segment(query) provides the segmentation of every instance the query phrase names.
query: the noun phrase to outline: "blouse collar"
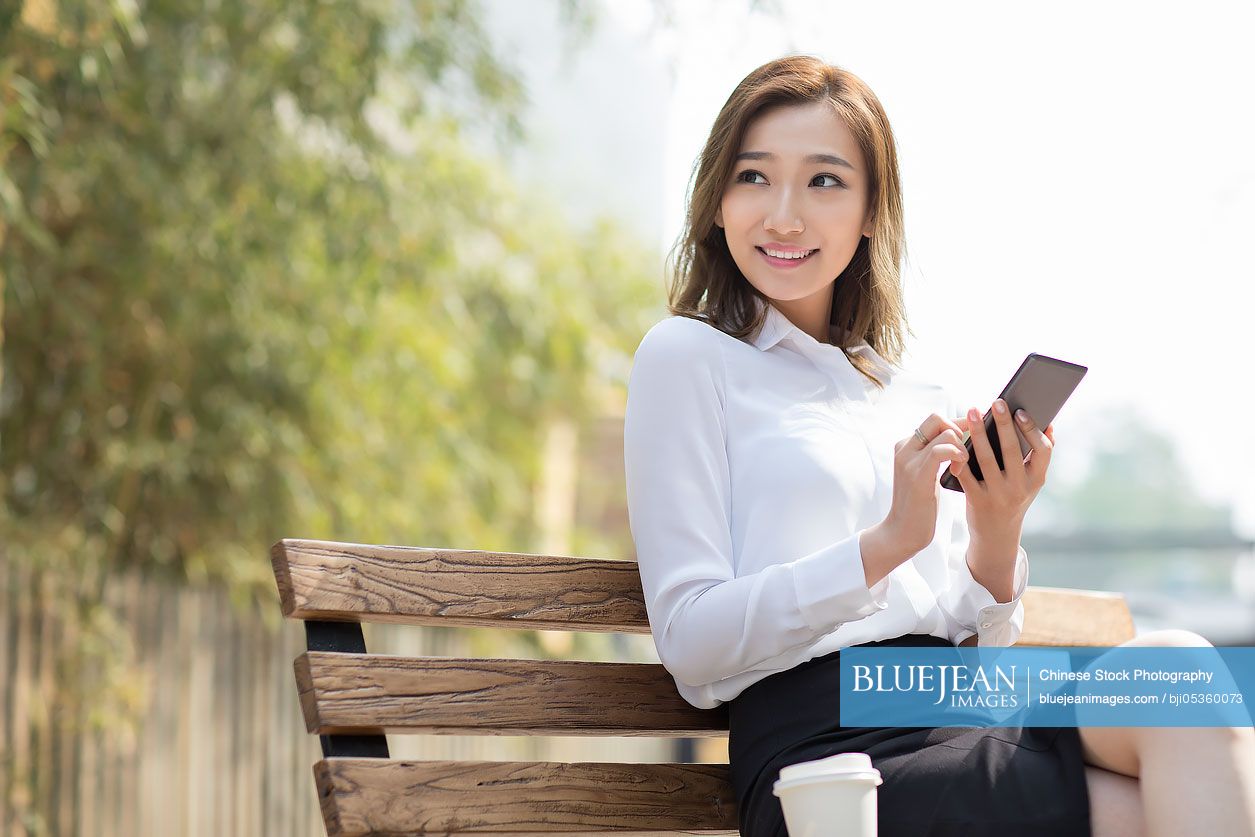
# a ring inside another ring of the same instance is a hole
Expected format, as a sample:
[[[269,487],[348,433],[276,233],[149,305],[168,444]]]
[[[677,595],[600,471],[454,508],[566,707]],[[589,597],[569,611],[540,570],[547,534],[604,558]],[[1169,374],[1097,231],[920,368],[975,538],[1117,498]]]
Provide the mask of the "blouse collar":
[[[752,338],[752,344],[761,351],[766,351],[786,338],[790,338],[796,347],[805,354],[820,353],[836,353],[845,359],[845,352],[862,355],[870,359],[885,378],[891,378],[896,369],[863,339],[851,341],[844,353],[836,343],[841,336],[849,336],[849,331],[834,324],[829,325],[829,336],[833,343],[821,343],[793,323],[773,305],[753,295],[753,302],[757,312],[766,307],[767,313],[762,326]]]

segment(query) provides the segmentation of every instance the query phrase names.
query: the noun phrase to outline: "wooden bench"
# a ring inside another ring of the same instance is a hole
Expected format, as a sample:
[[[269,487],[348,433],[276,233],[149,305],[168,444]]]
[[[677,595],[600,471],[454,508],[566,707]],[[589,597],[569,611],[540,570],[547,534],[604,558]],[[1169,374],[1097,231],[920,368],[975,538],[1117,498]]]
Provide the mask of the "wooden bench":
[[[411,761],[390,759],[385,733],[714,737],[727,735],[727,706],[701,711],[684,702],[661,664],[496,659],[410,658],[367,653],[360,622],[386,622],[422,625],[650,633],[636,562],[570,557],[284,539],[271,547],[272,561],[285,617],[304,620],[308,650],[293,662],[307,731],[320,736],[324,758],[312,766],[328,835],[525,834],[737,834],[737,805],[723,764],[579,762]],[[1032,587],[1025,593],[1025,629],[1018,645],[1117,645],[1135,635],[1130,612],[1120,594]]]

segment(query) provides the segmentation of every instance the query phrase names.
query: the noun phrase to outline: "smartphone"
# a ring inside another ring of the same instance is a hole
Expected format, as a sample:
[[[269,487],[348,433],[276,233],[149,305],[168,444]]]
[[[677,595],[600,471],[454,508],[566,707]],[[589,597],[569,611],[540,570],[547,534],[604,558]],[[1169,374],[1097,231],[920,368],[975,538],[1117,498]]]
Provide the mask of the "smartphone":
[[[1050,424],[1087,372],[1087,367],[1035,353],[1030,352],[998,396],[1007,403],[1014,427],[1016,409],[1024,409],[1037,429],[1044,430]],[[985,431],[1000,471],[1005,469],[1001,444],[991,406],[983,416]],[[977,480],[984,480],[973,446],[970,430],[964,434],[963,441],[968,457],[966,464]],[[940,484],[946,488],[962,493],[963,487],[948,466],[940,478]],[[1033,448],[1017,426],[1016,433],[1022,457],[1026,458]]]

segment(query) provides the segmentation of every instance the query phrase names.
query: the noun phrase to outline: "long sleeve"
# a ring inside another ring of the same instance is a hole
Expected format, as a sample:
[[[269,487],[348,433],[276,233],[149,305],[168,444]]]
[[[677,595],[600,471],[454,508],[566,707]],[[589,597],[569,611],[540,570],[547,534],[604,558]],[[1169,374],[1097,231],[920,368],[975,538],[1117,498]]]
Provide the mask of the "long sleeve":
[[[939,606],[947,618],[949,636],[956,646],[973,635],[978,635],[977,646],[1011,646],[1018,640],[1023,630],[1024,610],[1022,599],[1028,580],[1028,563],[1026,551],[1018,544],[1013,585],[1014,597],[1006,603],[997,602],[993,595],[971,575],[966,556],[970,538],[965,507],[958,504],[951,527],[947,565],[948,588],[938,599]]]
[[[645,335],[634,357],[625,416],[624,449],[628,512],[651,630],[661,662],[677,681],[697,687],[761,667],[765,662],[811,642],[845,624],[887,608],[888,577],[867,589],[857,531],[807,555],[737,577],[732,535],[732,483],[727,453],[726,378],[723,347],[709,325],[683,316],[660,321]]]
[[[1016,564],[1013,577],[1013,599],[1000,604],[985,587],[975,580],[967,563],[967,550],[971,539],[966,514],[966,494],[956,494],[943,487],[940,492],[954,503],[947,547],[946,564],[949,586],[938,598],[938,605],[946,617],[949,637],[956,646],[976,634],[978,646],[1012,646],[1019,638],[1023,630],[1024,608],[1021,599],[1028,582],[1028,557],[1022,546],[1017,545]],[[953,419],[965,412],[948,388],[944,388],[947,417]]]

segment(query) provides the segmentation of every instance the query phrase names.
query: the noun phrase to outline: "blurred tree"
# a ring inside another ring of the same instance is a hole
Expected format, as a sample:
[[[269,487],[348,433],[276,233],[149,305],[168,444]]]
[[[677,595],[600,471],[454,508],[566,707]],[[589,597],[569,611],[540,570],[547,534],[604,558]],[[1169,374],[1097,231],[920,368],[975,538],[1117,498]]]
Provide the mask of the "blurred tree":
[[[1078,524],[1091,529],[1159,529],[1164,527],[1229,530],[1232,508],[1208,502],[1197,493],[1179,458],[1179,453],[1171,439],[1133,420],[1126,420],[1123,427],[1112,434],[1107,445],[1097,451],[1086,478],[1072,490],[1069,505]]]
[[[467,132],[483,128],[503,146],[520,141],[526,96],[515,71],[497,58],[472,0],[339,0],[295,4],[274,0],[116,0],[0,0],[0,572],[19,561],[73,581],[73,595],[59,604],[78,625],[78,643],[58,665],[74,692],[58,696],[57,724],[84,717],[75,701],[90,703],[92,723],[105,725],[142,711],[129,676],[125,627],[101,604],[104,579],[123,569],[228,586],[240,603],[277,615],[266,547],[283,536],[524,551],[538,542],[533,500],[545,430],[556,416],[585,427],[600,409],[600,388],[619,386],[639,337],[663,310],[656,252],[606,218],[575,234],[549,196],[515,192],[500,163],[470,154]],[[596,21],[590,2],[556,0],[575,49]],[[669,24],[671,1],[654,0],[655,9]],[[12,783],[36,782],[17,764]]]
[[[460,125],[469,118],[496,121],[506,142],[520,138],[518,111],[525,100],[514,75],[495,60],[471,2],[289,4],[268,2],[128,4],[31,0],[0,30],[4,115],[0,146],[6,341],[0,415],[0,460],[12,555],[63,533],[44,559],[142,568],[266,589],[273,583],[259,549],[284,534],[525,548],[529,541],[528,482],[535,476],[537,437],[548,414],[586,415],[604,354],[631,350],[654,296],[648,252],[607,223],[576,241],[554,207],[512,194],[491,162],[469,158],[459,144]],[[578,30],[592,19],[586,8],[567,2],[565,16]]]
[[[661,308],[653,251],[606,218],[576,236],[547,196],[515,193],[493,160],[471,156],[463,132],[484,125],[503,144],[519,141],[525,96],[513,71],[494,56],[475,3],[449,0],[288,3],[277,0],[155,3],[31,0],[0,4],[0,277],[4,336],[0,407],[0,572],[19,561],[74,582],[58,608],[78,625],[76,646],[62,650],[57,717],[107,725],[136,718],[126,632],[101,601],[109,574],[126,569],[227,586],[239,603],[278,616],[266,548],[283,536],[526,551],[537,539],[531,499],[546,424],[556,415],[584,424],[599,410],[599,393]],[[576,38],[593,20],[585,4],[559,4]]]
[[[1040,497],[1049,529],[1056,531],[1129,531],[1166,530],[1231,531],[1233,509],[1227,504],[1216,504],[1201,496],[1179,458],[1179,451],[1172,439],[1141,421],[1131,409],[1100,414],[1083,432],[1090,437],[1090,453],[1084,472],[1076,480],[1060,483],[1049,480]]]

